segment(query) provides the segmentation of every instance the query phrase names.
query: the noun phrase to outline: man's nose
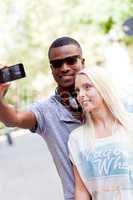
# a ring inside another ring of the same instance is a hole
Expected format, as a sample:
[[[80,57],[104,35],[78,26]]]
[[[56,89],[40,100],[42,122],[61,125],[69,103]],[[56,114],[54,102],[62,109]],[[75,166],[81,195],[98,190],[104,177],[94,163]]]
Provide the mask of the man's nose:
[[[66,72],[70,70],[70,68],[68,64],[64,62],[61,67],[61,71],[64,72]]]

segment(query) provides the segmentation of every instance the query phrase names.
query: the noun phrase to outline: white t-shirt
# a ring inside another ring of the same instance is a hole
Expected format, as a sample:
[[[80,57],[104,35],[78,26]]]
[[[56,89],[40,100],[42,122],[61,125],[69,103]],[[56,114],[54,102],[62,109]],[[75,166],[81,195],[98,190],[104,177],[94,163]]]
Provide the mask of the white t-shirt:
[[[72,132],[69,138],[68,146],[70,154],[70,158],[73,163],[77,168],[81,177],[81,178],[91,195],[93,200],[133,200],[133,152],[130,147],[129,143],[130,139],[129,135],[122,130],[117,132],[112,136],[98,139],[96,141],[94,150],[86,149],[84,147],[85,143],[84,142],[83,131],[83,127],[79,127]]]

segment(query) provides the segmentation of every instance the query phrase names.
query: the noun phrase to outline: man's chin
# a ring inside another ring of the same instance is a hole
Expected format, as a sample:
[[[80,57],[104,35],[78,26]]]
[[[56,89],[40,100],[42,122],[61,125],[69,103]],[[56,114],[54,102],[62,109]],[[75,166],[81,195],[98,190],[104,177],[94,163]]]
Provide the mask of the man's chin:
[[[73,83],[68,82],[70,83],[65,83],[60,85],[60,87],[68,90],[69,89],[74,89],[74,83],[72,82]]]

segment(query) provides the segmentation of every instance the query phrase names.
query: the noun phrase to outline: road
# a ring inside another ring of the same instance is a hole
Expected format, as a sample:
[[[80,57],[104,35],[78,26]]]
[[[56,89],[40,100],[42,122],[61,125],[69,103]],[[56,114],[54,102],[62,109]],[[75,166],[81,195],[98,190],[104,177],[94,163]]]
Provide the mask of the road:
[[[3,200],[59,200],[63,200],[61,185],[60,181],[58,176],[51,156],[49,152],[45,143],[41,137],[36,134],[33,134],[29,132],[25,134],[21,129],[19,138],[15,136],[12,141],[14,142],[12,146],[8,145],[7,140],[1,140],[0,143],[0,199]],[[13,133],[14,136],[17,133]]]

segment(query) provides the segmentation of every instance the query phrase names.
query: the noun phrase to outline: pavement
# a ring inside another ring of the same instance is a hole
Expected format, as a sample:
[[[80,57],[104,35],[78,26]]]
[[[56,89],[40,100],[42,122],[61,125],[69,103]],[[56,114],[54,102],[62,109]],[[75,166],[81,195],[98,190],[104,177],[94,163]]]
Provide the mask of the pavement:
[[[5,136],[0,136],[0,199],[3,200],[63,200],[63,197],[61,183],[59,178],[51,156],[45,143],[43,139],[39,135],[30,133],[29,131],[19,130],[11,134],[13,139],[13,145],[9,145],[7,141]]]

